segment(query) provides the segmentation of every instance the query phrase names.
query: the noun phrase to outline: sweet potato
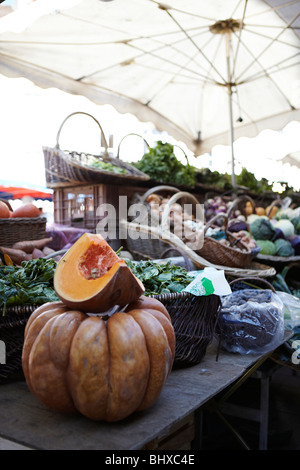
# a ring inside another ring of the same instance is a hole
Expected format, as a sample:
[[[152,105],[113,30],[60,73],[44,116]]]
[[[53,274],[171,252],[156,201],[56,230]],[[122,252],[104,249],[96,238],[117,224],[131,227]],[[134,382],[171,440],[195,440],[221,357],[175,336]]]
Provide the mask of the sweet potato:
[[[32,259],[42,258],[46,256],[45,255],[40,249],[36,248],[35,247],[32,253]]]
[[[14,249],[18,249],[23,251],[27,253],[32,253],[35,248],[41,250],[49,243],[52,241],[52,237],[48,238],[45,238],[37,240],[28,240],[16,242],[13,246]]]
[[[46,256],[47,256],[53,253],[55,253],[55,250],[51,248],[50,248],[47,246],[45,246],[42,251],[43,251],[45,257]]]
[[[0,246],[0,250],[3,254],[7,254],[15,264],[20,265],[22,261],[26,261],[27,259],[27,253],[19,249],[17,249],[6,247]]]

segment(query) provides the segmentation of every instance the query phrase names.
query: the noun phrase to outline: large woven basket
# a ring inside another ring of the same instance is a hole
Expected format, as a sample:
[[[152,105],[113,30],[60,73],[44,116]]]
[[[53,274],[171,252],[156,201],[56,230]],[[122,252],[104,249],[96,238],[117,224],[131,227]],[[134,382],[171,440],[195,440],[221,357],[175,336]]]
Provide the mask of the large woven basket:
[[[120,225],[124,231],[129,230],[129,229],[138,231],[146,235],[150,238],[159,240],[165,242],[169,245],[169,249],[172,246],[177,249],[182,253],[183,253],[189,258],[196,268],[202,269],[206,267],[212,267],[217,269],[224,270],[225,274],[237,277],[241,277],[256,276],[265,278],[266,277],[272,277],[277,273],[274,267],[269,266],[256,262],[252,261],[247,268],[239,268],[214,264],[202,257],[182,240],[174,234],[169,231],[163,231],[161,227],[157,227],[139,224],[122,219],[121,218]]]
[[[74,112],[67,116],[62,123],[57,134],[56,144],[55,148],[43,147],[45,166],[45,170],[47,187],[52,188],[57,188],[89,183],[97,184],[104,183],[117,183],[121,181],[136,180],[142,181],[149,180],[149,176],[119,158],[111,157],[108,152],[108,145],[102,128],[99,122],[90,114],[83,112]],[[72,116],[78,114],[82,114],[91,117],[97,124],[101,133],[102,146],[99,155],[94,155],[87,153],[60,149],[59,139],[62,128],[66,121]],[[91,162],[96,159],[100,162],[112,164],[115,168],[125,170],[121,173],[91,166]]]
[[[144,232],[143,236],[136,238],[131,235],[131,227],[135,233],[135,224],[129,221],[127,225],[127,231],[126,248],[134,255],[135,259],[160,259],[164,251],[173,247],[169,243],[162,241],[159,237],[151,236],[151,232]],[[158,226],[160,222],[159,219],[155,220],[151,214],[151,207],[147,201],[148,197],[154,194],[175,193],[180,191],[175,187],[164,185],[160,185],[152,188],[145,192],[142,196],[138,196],[137,202],[143,205],[147,211],[147,216],[144,222],[147,225],[154,222]]]
[[[24,332],[27,321],[29,317],[36,307],[32,305],[19,305],[21,306],[6,307],[5,316],[0,308],[0,336],[1,346],[5,348],[5,350],[0,352],[5,354],[5,362],[1,356],[0,371],[0,384],[2,384],[23,376],[22,371],[22,352],[24,340]]]
[[[245,268],[249,266],[254,256],[248,246],[239,239],[232,233],[227,230],[228,220],[228,216],[225,214],[219,214],[214,217],[205,225],[204,234],[204,242],[202,248],[196,251],[198,254],[212,263],[220,265],[229,266],[239,268]],[[222,218],[226,237],[230,244],[229,246],[223,244],[218,240],[206,235],[209,228],[220,218]]]
[[[45,238],[46,234],[46,227],[47,217],[35,217],[33,218],[18,218],[0,219],[0,246],[12,247],[14,243],[25,240],[36,240],[40,239]]]
[[[220,297],[215,295],[203,296],[195,296],[189,293],[182,293],[160,294],[161,295],[152,296],[162,302],[169,312],[175,332],[176,343],[174,367],[184,367],[198,364],[202,360],[206,353],[206,349],[213,339],[216,325],[218,318],[218,313],[220,305]]]

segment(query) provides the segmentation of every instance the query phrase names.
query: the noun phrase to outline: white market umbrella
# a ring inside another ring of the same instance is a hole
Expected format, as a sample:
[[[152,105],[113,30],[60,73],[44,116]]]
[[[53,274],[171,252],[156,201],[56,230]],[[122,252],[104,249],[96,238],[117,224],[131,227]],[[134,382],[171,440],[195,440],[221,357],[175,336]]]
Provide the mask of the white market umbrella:
[[[32,21],[28,20],[29,27],[21,30],[9,23],[9,15],[0,19],[0,73],[10,77],[25,77],[42,87],[56,87],[68,92],[85,96],[99,104],[111,104],[119,111],[132,113],[143,121],[151,121],[160,130],[166,131],[176,139],[183,142],[197,155],[209,151],[216,144],[232,145],[232,178],[235,186],[233,140],[241,136],[253,137],[265,128],[282,129],[289,121],[300,119],[300,73],[299,58],[300,46],[299,35],[300,1],[260,0],[170,0],[167,4],[152,0],[92,0],[72,1],[61,1],[62,9],[58,10],[60,2],[52,2],[52,12],[49,0],[37,0],[26,8],[28,14],[35,8]],[[49,7],[37,14],[37,8],[47,3]]]

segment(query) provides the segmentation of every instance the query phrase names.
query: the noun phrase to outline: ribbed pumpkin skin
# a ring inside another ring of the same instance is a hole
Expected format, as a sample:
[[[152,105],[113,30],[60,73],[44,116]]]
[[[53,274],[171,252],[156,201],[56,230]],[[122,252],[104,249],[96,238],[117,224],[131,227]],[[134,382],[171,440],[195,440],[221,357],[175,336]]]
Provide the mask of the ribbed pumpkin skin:
[[[90,316],[85,313],[70,309],[59,302],[44,304],[33,312],[26,325],[22,358],[23,370],[27,384],[32,393],[45,405],[60,412],[79,412],[92,420],[115,421],[122,420],[137,410],[143,410],[151,406],[159,397],[173,364],[175,347],[175,335],[169,316],[156,309],[160,306],[154,302],[151,309],[130,308],[125,312],[114,313],[105,321],[99,316]]]

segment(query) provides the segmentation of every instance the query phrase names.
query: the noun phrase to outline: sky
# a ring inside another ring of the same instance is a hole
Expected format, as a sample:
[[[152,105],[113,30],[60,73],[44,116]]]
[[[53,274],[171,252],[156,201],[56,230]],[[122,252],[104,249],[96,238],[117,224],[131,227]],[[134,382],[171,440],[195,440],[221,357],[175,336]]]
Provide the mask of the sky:
[[[57,133],[64,119],[72,113],[80,111],[90,113],[98,120],[108,141],[112,135],[113,145],[111,149],[115,157],[120,143],[120,158],[126,161],[138,161],[146,149],[143,139],[127,134],[134,133],[143,136],[151,147],[158,140],[167,141],[173,144],[179,144],[188,155],[190,163],[200,168],[207,167],[222,173],[231,171],[231,153],[229,147],[221,146],[214,147],[211,153],[195,158],[182,142],[178,142],[166,133],[157,133],[152,123],[141,123],[131,114],[120,114],[110,105],[99,106],[84,97],[72,95],[56,89],[41,89],[25,78],[8,78],[0,75],[0,101],[1,105],[0,122],[1,135],[0,144],[0,183],[7,181],[42,188],[46,186],[43,146],[55,147]],[[286,181],[298,191],[300,187],[300,170],[287,164],[283,165],[280,161],[287,153],[300,151],[300,122],[291,122],[282,132],[276,132],[271,130],[263,131],[256,139],[242,138],[235,143],[236,174],[244,166],[259,179],[264,177],[272,181]],[[98,155],[100,146],[100,130],[91,118],[82,115],[70,117],[62,127],[58,143],[62,149],[90,152]],[[185,162],[184,154],[177,148],[176,153],[178,158]]]

